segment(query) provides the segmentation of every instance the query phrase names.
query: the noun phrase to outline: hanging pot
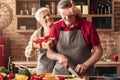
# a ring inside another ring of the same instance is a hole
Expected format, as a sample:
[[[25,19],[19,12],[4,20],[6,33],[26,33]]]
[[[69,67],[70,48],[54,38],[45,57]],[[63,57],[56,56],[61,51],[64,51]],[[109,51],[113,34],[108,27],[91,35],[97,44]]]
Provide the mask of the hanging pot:
[[[120,74],[104,74],[104,80],[120,80]]]

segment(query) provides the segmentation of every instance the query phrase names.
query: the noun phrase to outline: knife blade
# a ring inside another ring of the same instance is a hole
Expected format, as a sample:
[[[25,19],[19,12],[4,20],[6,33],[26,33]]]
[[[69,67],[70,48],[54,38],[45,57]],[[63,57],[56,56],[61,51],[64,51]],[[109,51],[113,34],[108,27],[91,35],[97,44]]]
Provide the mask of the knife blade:
[[[74,75],[75,76],[79,78],[81,77],[70,67],[68,67],[68,71]]]

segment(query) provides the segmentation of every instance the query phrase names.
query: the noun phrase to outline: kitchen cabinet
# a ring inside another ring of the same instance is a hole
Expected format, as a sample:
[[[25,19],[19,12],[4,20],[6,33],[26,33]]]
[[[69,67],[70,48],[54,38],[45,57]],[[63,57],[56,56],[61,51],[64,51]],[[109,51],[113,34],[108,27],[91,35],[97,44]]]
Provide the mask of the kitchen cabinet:
[[[98,32],[99,31],[114,31],[114,0],[81,0],[81,3],[80,1],[76,1],[76,3],[77,7],[80,3],[80,8],[82,12],[84,17],[88,20],[92,22],[95,26]],[[84,10],[84,6],[88,6],[88,14],[83,12],[86,12]]]
[[[17,24],[17,29],[16,27],[17,32],[34,32],[34,30],[38,28],[37,26],[37,22],[34,17],[34,15],[32,15],[32,9],[34,6],[37,10],[40,6],[39,4],[39,0],[16,0],[16,10]]]
[[[96,63],[95,66],[98,70],[98,73],[99,71],[100,75],[107,74],[117,74],[115,73],[120,74],[120,62],[108,61],[109,62],[105,61],[107,62],[103,61],[100,61]],[[100,70],[101,70],[101,71],[100,72]]]
[[[76,7],[80,8],[83,14],[83,18],[84,18],[92,22],[95,26],[98,32],[99,31],[114,31],[114,0],[74,0],[76,4]],[[46,7],[50,8],[50,10],[54,19],[55,19],[55,21],[60,19],[60,17],[57,11],[57,4],[59,0],[16,0],[16,8],[17,24],[17,32],[32,32],[36,29],[37,29],[39,25],[36,21],[33,14],[32,15],[33,10],[31,9],[35,8],[36,10],[40,7]]]
[[[17,24],[16,32],[23,33],[29,33],[34,32],[35,29],[36,31],[37,27],[38,29],[40,24],[38,24],[34,16],[33,12],[33,8],[37,9],[36,10],[40,7],[44,7],[42,6],[46,7],[51,8],[55,8],[51,10],[50,8],[51,11],[51,13],[55,14],[53,15],[52,16],[54,17],[55,21],[60,19],[60,16],[58,15],[56,15],[57,14],[56,9],[57,2],[60,0],[16,0],[16,10]]]

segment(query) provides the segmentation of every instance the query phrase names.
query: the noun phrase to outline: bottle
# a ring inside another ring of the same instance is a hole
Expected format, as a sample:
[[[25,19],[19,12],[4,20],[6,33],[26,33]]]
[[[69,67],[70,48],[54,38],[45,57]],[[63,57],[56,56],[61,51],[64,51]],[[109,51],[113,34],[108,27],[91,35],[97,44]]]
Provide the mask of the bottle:
[[[29,15],[29,10],[26,10],[26,15]]]
[[[24,14],[24,10],[20,10],[20,14],[23,15]]]
[[[10,69],[12,63],[11,58],[11,56],[9,56],[8,65],[8,67],[7,67],[10,72],[11,67]]]
[[[36,9],[36,7],[34,5],[31,9],[31,14],[34,15],[35,15]]]
[[[97,11],[97,14],[101,14],[101,4],[99,2],[97,9],[96,13]]]
[[[91,7],[90,14],[95,14],[95,11],[92,5]]]
[[[110,1],[108,0],[107,0],[106,5],[107,14],[111,14],[112,12],[112,6]]]
[[[81,4],[81,11],[83,14],[83,8],[84,2],[81,2],[80,6]]]
[[[104,10],[105,14],[108,14],[107,4],[105,4],[105,6]]]
[[[52,7],[51,11],[54,16],[55,14],[55,2],[52,2],[51,5],[51,9]]]
[[[12,59],[10,55],[9,58],[8,65],[7,66],[9,67],[7,67],[10,72],[13,73],[14,73],[14,64],[12,63]]]
[[[100,10],[101,14],[105,14],[104,10],[105,8],[104,4],[102,4],[101,7],[101,12]]]

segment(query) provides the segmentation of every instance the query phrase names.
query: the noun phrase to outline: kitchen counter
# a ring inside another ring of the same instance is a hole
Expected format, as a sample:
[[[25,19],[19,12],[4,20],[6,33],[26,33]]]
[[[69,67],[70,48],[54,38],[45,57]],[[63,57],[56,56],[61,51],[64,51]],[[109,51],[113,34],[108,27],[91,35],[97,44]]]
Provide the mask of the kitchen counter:
[[[27,61],[29,62],[25,61],[14,61],[11,63],[14,63],[16,65],[23,65],[29,67],[36,67],[37,63],[36,61]],[[113,66],[120,65],[120,62],[108,61],[99,61],[94,65],[97,66]]]
[[[98,61],[95,65],[95,67],[116,67],[117,69],[117,71],[115,72],[120,73],[120,62],[108,61]],[[24,61],[14,61],[12,62],[16,65],[22,65],[28,67],[36,67],[37,66],[37,62],[35,61],[28,61],[30,62]]]
[[[116,73],[120,74],[120,62],[110,61],[98,61],[95,65],[95,67],[115,67],[116,69]]]
[[[120,62],[108,61],[109,62],[102,61],[98,61],[95,65],[95,67],[116,67],[116,70],[117,74],[120,74]],[[22,61],[14,61],[12,62],[16,65],[23,65],[24,66],[33,68],[37,66],[37,62],[35,61],[28,61],[30,62]],[[88,76],[87,79],[79,79],[82,80],[91,80],[95,78],[96,79],[100,80],[104,80],[104,76]],[[68,80],[80,80],[76,78],[77,79],[65,79]]]
[[[20,65],[22,65],[28,67],[36,67],[37,66],[37,62],[35,61],[13,61],[12,63],[19,66]]]

